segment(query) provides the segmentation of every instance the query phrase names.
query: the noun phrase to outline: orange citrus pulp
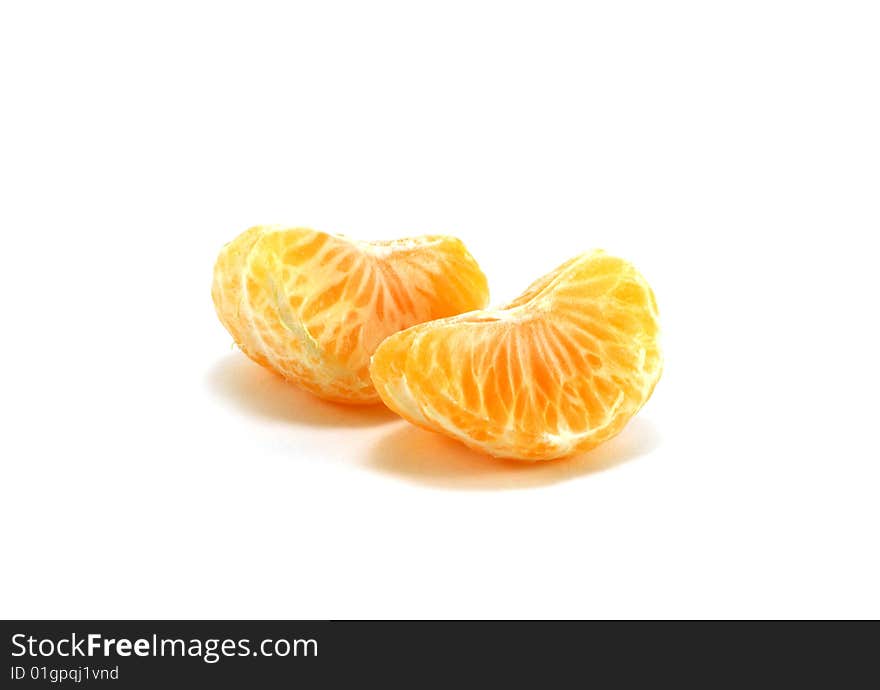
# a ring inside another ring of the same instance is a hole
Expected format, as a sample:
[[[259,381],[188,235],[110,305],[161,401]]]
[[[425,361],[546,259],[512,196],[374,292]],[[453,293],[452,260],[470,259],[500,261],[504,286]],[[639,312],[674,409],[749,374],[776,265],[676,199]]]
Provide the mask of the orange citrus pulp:
[[[658,340],[657,308],[653,292],[641,274],[630,263],[597,250],[579,255],[533,283],[519,298],[501,308],[476,311],[411,327],[387,338],[374,353],[370,370],[377,392],[389,407],[416,425],[454,437],[471,447],[495,456],[531,460],[553,459],[589,449],[617,434],[649,398],[661,374],[662,360]]]
[[[460,240],[445,236],[424,236],[389,241],[365,242],[304,228],[259,226],[250,228],[224,247],[215,265],[212,295],[218,316],[244,353],[256,362],[280,374],[320,397],[346,403],[373,403],[379,400],[369,375],[370,357],[385,337],[416,324],[484,307],[489,299],[486,277]]]

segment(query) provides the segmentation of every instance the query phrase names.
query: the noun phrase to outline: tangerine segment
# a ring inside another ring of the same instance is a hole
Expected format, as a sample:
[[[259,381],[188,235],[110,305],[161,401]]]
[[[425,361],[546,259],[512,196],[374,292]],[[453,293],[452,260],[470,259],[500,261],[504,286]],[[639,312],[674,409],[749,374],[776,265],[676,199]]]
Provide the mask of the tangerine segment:
[[[386,336],[419,323],[482,308],[489,298],[486,277],[460,240],[444,236],[427,236],[380,242],[364,242],[309,229],[260,226],[248,230],[223,249],[215,267],[213,297],[220,320],[248,356],[320,397],[340,402],[371,403],[380,401],[369,375],[370,356]]]
[[[254,361],[264,366],[269,366],[268,361],[262,353],[259,345],[241,314],[241,302],[243,287],[243,271],[245,263],[254,245],[262,233],[262,227],[252,227],[241,234],[223,248],[216,262],[212,287],[212,297],[218,317],[243,352]]]
[[[638,271],[629,263],[598,250],[578,256],[533,283],[520,297],[500,309],[482,310],[415,326],[387,338],[372,356],[371,375],[379,395],[389,407],[414,424],[449,435],[478,450],[500,457],[530,460],[548,460],[587,450],[616,435],[649,398],[662,370],[656,302],[652,290]]]

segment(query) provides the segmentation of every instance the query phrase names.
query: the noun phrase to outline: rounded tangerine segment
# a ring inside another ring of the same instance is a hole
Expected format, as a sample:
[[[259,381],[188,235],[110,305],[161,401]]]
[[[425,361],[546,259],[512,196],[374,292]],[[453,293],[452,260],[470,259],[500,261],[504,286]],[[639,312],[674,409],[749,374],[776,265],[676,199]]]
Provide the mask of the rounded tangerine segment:
[[[222,322],[251,357],[315,394],[338,402],[371,403],[379,400],[369,375],[370,356],[386,336],[429,319],[446,317],[485,306],[488,296],[487,280],[461,241],[447,236],[427,236],[380,242],[365,242],[304,228],[271,227],[252,228],[224,249],[215,267],[215,302]]]
[[[371,368],[373,383],[385,403],[409,421],[460,440],[471,447],[496,456],[532,460],[552,459],[587,450],[617,434],[650,396],[662,370],[656,302],[648,283],[630,263],[596,250],[574,258],[533,283],[520,297],[500,309],[487,309],[415,326],[387,338],[374,353]]]
[[[262,234],[264,228],[257,226],[246,230],[223,248],[215,264],[212,288],[212,297],[218,317],[243,352],[254,361],[263,366],[269,366],[268,361],[261,351],[261,347],[241,313],[243,286],[243,270],[248,257],[256,242]]]

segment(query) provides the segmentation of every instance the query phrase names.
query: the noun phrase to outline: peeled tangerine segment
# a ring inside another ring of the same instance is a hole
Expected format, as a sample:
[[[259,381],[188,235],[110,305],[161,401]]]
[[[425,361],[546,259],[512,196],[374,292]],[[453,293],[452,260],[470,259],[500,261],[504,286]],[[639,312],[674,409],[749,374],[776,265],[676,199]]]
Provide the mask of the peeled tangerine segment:
[[[374,354],[370,372],[377,391],[389,407],[413,423],[458,439],[468,446],[495,456],[529,460],[548,460],[587,450],[616,435],[649,398],[662,370],[656,302],[652,290],[638,271],[630,263],[597,250],[576,257],[533,283],[519,298],[499,309],[481,310],[415,326],[387,338]]]
[[[489,297],[486,276],[460,240],[445,236],[425,236],[389,241],[365,242],[304,228],[253,226],[224,247],[215,265],[212,296],[220,320],[246,355],[320,397],[340,402],[371,403],[380,401],[369,376],[370,357],[385,337],[416,324],[484,307]]]

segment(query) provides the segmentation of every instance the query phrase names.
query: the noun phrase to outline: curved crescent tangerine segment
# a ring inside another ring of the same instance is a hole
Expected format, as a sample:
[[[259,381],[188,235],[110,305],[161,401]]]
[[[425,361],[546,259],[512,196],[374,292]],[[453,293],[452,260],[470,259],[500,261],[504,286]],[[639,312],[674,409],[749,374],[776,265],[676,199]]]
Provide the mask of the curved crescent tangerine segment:
[[[427,320],[441,318],[484,307],[488,299],[487,280],[461,241],[447,236],[427,236],[380,242],[365,242],[304,228],[258,226],[248,230],[223,248],[215,266],[212,294],[220,320],[248,356],[317,395],[337,402],[372,403],[379,400],[369,375],[370,356],[386,336]]]
[[[243,352],[254,361],[263,366],[269,365],[248,325],[242,316],[243,270],[246,261],[254,245],[263,233],[263,227],[252,227],[241,234],[223,248],[215,264],[212,288],[212,297],[218,317]]]
[[[473,448],[495,456],[531,460],[548,460],[587,450],[616,435],[649,398],[662,372],[656,302],[652,291],[642,275],[628,262],[595,250],[572,259],[535,282],[518,298],[503,308],[483,310],[415,326],[387,338],[373,354],[371,377],[383,401],[400,415],[419,426],[451,436]]]

